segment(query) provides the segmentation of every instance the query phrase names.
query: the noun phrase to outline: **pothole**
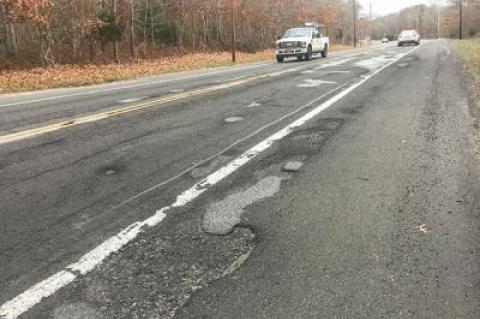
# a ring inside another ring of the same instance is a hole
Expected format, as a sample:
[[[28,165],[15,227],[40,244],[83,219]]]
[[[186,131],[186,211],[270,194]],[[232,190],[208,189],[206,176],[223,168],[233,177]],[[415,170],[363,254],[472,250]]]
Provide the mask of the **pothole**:
[[[311,134],[305,134],[299,135],[292,137],[292,140],[298,142],[305,142],[310,146],[315,146],[322,145],[326,138],[325,134],[323,133],[313,133]]]
[[[122,172],[126,169],[126,164],[119,161],[115,162],[99,168],[96,170],[96,174],[101,175],[108,176],[112,176],[118,174]]]
[[[300,160],[292,157],[300,155],[310,156],[318,153],[329,138],[333,136],[341,127],[344,123],[344,119],[330,118],[327,118],[318,120],[310,125],[310,127],[297,131],[287,138],[279,142],[281,158],[292,160]]]

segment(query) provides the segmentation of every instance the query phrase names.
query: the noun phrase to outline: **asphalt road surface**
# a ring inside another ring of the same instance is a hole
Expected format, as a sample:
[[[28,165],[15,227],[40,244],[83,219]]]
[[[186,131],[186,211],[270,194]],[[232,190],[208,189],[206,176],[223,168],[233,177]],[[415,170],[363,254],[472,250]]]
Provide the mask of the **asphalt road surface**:
[[[308,62],[263,63],[196,71],[99,86],[0,96],[0,318],[113,318],[480,318],[479,163],[477,134],[472,125],[463,73],[446,41],[425,41],[420,47],[397,47],[392,44],[334,54]]]

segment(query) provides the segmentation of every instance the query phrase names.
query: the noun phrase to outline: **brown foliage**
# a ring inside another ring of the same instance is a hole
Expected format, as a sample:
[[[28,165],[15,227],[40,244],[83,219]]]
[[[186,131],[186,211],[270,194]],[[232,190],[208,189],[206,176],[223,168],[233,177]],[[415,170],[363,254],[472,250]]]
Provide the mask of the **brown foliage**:
[[[109,62],[134,58],[158,57],[158,52],[170,48],[180,51],[199,52],[197,51],[228,50],[231,42],[231,23],[232,19],[231,0],[39,0],[0,0],[0,20],[5,17],[4,33],[0,23],[0,41],[3,33],[6,37],[5,46],[0,46],[0,60],[8,60],[14,68],[22,59],[30,64],[59,64]],[[234,0],[235,29],[238,49],[247,52],[261,51],[273,45],[276,37],[284,32],[286,28],[299,25],[305,22],[316,22],[325,24],[334,37],[337,29],[346,29],[351,20],[342,18],[349,15],[351,9],[345,6],[349,0]],[[109,37],[113,30],[120,30],[120,37]],[[105,17],[114,17],[114,25],[109,25]],[[349,41],[342,36],[338,41]]]
[[[11,22],[24,22],[28,23],[30,22],[40,27],[48,25],[49,21],[48,18],[48,14],[52,6],[51,2],[47,0],[3,0],[6,10],[6,18]]]

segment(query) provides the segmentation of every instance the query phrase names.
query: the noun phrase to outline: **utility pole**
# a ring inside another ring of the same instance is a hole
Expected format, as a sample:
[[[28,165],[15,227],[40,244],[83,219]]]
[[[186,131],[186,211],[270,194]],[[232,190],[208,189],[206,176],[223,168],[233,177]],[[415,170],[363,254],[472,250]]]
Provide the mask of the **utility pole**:
[[[133,0],[130,0],[130,14],[131,12],[130,21],[130,49],[132,58],[135,58],[135,34],[134,30],[135,16],[135,11],[134,4]]]
[[[369,4],[370,12],[370,41],[374,40],[373,39],[373,16],[372,3]]]
[[[235,22],[235,0],[231,0],[231,35],[232,41],[231,45],[232,55],[232,62],[236,63],[236,41]]]
[[[117,36],[116,34],[113,43],[113,50],[114,56],[116,63],[120,63],[119,54],[119,42]],[[112,0],[112,11],[113,19],[115,26],[116,29],[117,27],[118,20],[117,15],[117,0]]]
[[[437,39],[441,38],[440,37],[440,27],[441,29],[440,22],[441,21],[440,14],[440,8],[438,4],[436,4],[437,10]]]
[[[354,47],[357,47],[357,40],[356,23],[356,0],[353,0],[353,37]]]
[[[463,39],[463,5],[462,0],[459,0],[459,39]]]

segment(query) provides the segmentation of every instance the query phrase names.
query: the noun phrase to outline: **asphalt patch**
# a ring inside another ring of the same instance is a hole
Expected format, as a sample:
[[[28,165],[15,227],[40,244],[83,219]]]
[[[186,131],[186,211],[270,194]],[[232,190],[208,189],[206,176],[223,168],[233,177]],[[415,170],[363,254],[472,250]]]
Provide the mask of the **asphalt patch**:
[[[240,191],[230,195],[222,200],[213,203],[208,206],[204,215],[203,228],[207,233],[218,235],[224,235],[230,233],[241,221],[241,217],[246,207],[265,198],[273,197],[280,189],[283,177],[271,176],[262,179],[259,182],[245,190]]]
[[[282,170],[286,172],[298,172],[301,168],[303,166],[303,162],[299,161],[289,161],[283,166]]]

